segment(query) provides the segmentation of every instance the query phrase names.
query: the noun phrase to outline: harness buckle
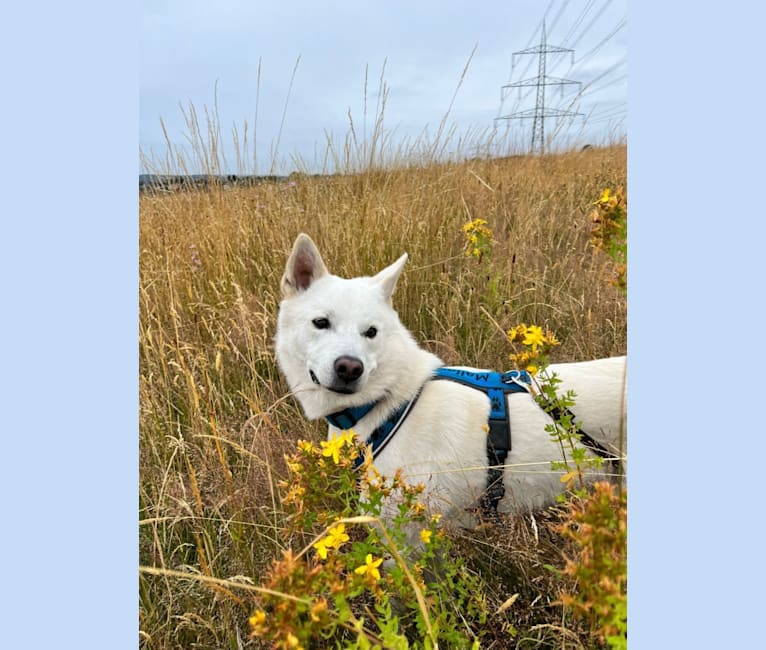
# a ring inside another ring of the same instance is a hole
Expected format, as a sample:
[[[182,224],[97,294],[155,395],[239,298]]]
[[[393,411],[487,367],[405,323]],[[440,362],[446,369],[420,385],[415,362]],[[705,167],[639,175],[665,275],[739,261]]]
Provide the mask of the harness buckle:
[[[531,375],[527,371],[521,370],[511,370],[501,374],[501,382],[507,385],[515,385],[524,390],[525,391],[531,391],[533,387],[533,383]]]

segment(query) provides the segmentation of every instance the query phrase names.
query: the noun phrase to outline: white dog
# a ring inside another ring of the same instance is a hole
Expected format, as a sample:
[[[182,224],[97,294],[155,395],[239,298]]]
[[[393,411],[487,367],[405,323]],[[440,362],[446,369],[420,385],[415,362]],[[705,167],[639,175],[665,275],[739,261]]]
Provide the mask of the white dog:
[[[465,515],[486,504],[488,484],[494,481],[495,492],[492,507],[504,513],[548,506],[562,490],[561,473],[551,471],[551,461],[562,460],[562,448],[544,429],[552,420],[525,389],[505,395],[510,432],[510,451],[493,458],[487,449],[490,398],[487,393],[451,380],[434,380],[434,371],[444,365],[438,357],[420,348],[400,321],[390,299],[407,258],[406,254],[374,276],[344,279],[329,273],[313,241],[303,233],[296,239],[281,282],[283,298],[279,311],[276,344],[277,362],[308,419],[328,418],[330,438],[341,429],[352,429],[362,442],[372,441],[377,471],[390,478],[399,467],[411,483],[424,483],[428,507],[468,526],[476,521]],[[562,379],[560,390],[576,391],[575,417],[599,451],[622,458],[625,446],[625,356],[578,363],[555,364],[548,367]],[[501,467],[493,477],[488,468],[499,458]]]

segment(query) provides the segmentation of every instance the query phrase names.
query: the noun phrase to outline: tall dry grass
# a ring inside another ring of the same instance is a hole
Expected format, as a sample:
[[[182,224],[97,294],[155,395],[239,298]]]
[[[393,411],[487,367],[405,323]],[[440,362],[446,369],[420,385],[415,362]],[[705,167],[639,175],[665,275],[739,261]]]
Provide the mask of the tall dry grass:
[[[553,360],[580,360],[626,353],[626,305],[624,297],[608,284],[610,261],[589,246],[589,210],[604,188],[626,186],[626,148],[619,145],[543,157],[480,158],[463,162],[373,166],[359,173],[321,177],[296,175],[289,181],[164,193],[143,193],[140,199],[140,564],[248,584],[258,583],[266,565],[287,545],[276,482],[285,476],[283,455],[298,438],[323,438],[324,425],[305,421],[277,371],[272,342],[279,299],[279,280],[294,237],[305,231],[317,242],[330,269],[343,277],[374,273],[406,251],[411,257],[393,299],[404,323],[422,344],[445,361],[499,369],[508,367],[506,342],[493,321],[506,328],[523,321],[550,328],[562,342]],[[258,647],[246,638],[247,592],[232,587],[144,573],[140,578],[140,625],[142,646],[149,648]],[[496,242],[491,256],[478,262],[465,256],[461,224],[478,217],[488,220]],[[536,604],[518,619],[535,643],[545,644],[559,613]],[[530,601],[552,596],[517,563],[512,576],[507,576]],[[504,545],[478,546],[482,560],[496,566]],[[508,547],[506,560],[522,550]],[[519,537],[533,545],[528,531]]]

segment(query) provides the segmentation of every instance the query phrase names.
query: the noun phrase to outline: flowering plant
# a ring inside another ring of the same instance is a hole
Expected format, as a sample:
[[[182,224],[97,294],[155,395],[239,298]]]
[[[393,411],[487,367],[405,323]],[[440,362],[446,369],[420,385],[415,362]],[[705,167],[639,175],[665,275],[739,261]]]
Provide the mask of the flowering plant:
[[[484,621],[486,612],[478,577],[467,572],[461,560],[450,555],[449,537],[437,527],[439,515],[428,515],[426,507],[418,499],[424,486],[407,484],[400,471],[390,480],[378,474],[370,452],[356,443],[353,431],[346,431],[318,444],[299,440],[296,452],[286,459],[290,477],[279,485],[283,491],[282,503],[292,527],[287,538],[288,546],[273,564],[260,593],[258,606],[248,620],[252,636],[270,641],[276,649],[305,649],[318,639],[347,648],[408,648],[412,647],[435,648],[441,638],[456,647],[478,647],[478,639],[465,624],[465,620]],[[358,472],[354,467],[358,454],[364,455]],[[386,500],[389,510],[382,517]]]
[[[627,290],[627,198],[621,187],[614,192],[607,187],[599,199],[593,203],[594,207],[591,212],[592,229],[591,234],[591,243],[596,250],[604,251],[613,261],[615,265],[614,275],[611,282],[624,292]]]

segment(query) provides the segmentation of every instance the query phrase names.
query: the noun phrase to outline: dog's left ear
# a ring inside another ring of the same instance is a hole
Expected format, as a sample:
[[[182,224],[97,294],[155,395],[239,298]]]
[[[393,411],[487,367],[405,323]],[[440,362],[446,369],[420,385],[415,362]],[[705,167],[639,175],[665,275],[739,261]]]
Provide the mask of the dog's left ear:
[[[404,253],[397,261],[385,268],[373,277],[373,281],[381,286],[386,300],[390,303],[398,279],[408,258],[407,253]]]

